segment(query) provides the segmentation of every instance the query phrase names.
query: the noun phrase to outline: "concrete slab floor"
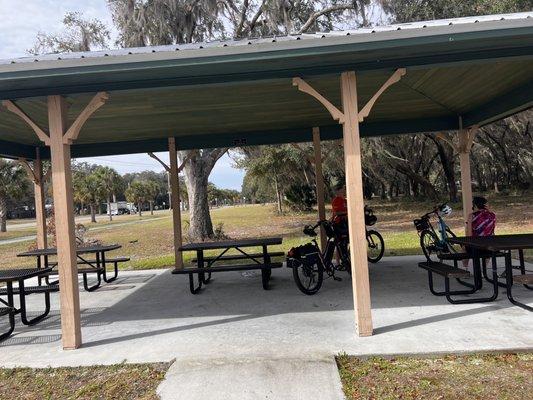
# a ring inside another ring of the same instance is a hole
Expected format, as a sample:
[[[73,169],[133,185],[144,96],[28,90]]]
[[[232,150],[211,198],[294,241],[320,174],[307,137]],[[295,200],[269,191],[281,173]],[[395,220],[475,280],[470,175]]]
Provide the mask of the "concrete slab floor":
[[[389,257],[370,267],[373,315],[375,336],[360,338],[355,335],[351,281],[345,274],[342,283],[327,279],[320,292],[314,296],[302,295],[295,286],[290,270],[284,268],[273,271],[272,290],[263,291],[260,274],[225,273],[213,275],[213,280],[200,295],[190,295],[187,276],[169,274],[168,270],[121,272],[119,280],[91,293],[81,291],[83,334],[83,348],[64,352],[61,347],[58,295],[52,295],[52,312],[47,319],[32,327],[23,326],[18,318],[15,334],[0,344],[0,365],[7,367],[19,366],[40,367],[163,361],[176,360],[180,363],[208,363],[212,360],[228,359],[235,360],[320,360],[342,352],[357,355],[485,351],[533,348],[533,314],[510,304],[502,292],[496,302],[486,304],[452,305],[428,292],[426,272],[416,266],[422,257]],[[533,292],[517,286],[515,296],[528,304],[533,303]],[[43,299],[36,294],[29,297],[29,309],[40,310]],[[0,319],[1,330],[7,321]],[[486,284],[483,293],[488,293],[489,289]]]

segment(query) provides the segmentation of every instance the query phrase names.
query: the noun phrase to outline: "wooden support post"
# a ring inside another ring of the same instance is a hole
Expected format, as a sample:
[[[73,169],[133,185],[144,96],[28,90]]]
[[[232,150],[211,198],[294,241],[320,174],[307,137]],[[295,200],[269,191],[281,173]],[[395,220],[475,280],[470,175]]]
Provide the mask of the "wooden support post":
[[[323,220],[326,219],[325,207],[324,190],[324,181],[322,169],[321,144],[320,139],[320,129],[316,126],[313,130],[314,161],[315,168],[316,184],[316,191],[319,220]],[[320,241],[322,250],[324,250],[326,246],[327,240],[325,231],[323,227],[321,227],[320,234]]]
[[[73,207],[72,180],[70,144],[65,143],[64,136],[67,130],[67,104],[63,97],[56,95],[48,97],[48,109],[52,171],[53,191],[57,244],[59,275],[62,340],[64,349],[76,349],[82,344],[80,317],[80,310],[76,252],[75,229]]]
[[[472,187],[470,161],[470,152],[473,142],[474,137],[479,127],[475,126],[468,129],[461,129],[459,132],[459,143],[457,147],[457,150],[459,154],[461,177],[461,188],[463,208],[463,214],[465,230],[465,234],[468,234],[467,224],[468,216],[472,209]]]
[[[359,336],[371,336],[373,329],[372,324],[366,237],[365,231],[363,185],[362,179],[361,153],[359,127],[356,79],[355,71],[341,73],[341,80],[342,104],[345,117],[343,125],[343,136],[347,195],[350,250],[355,317]]]
[[[36,157],[34,163],[34,174],[36,179],[34,181],[34,194],[36,218],[37,236],[37,246],[39,249],[43,249],[47,248],[47,233],[46,220],[45,197],[45,177],[43,173],[42,161],[41,161],[39,148],[36,148]]]
[[[468,219],[468,216],[472,209],[472,186],[471,177],[470,160],[470,156],[469,152],[460,151],[459,156],[460,160],[461,182],[461,190],[462,196],[464,225],[465,229],[465,234],[467,234],[467,228],[466,223]]]
[[[301,78],[297,77],[293,78],[293,85],[297,86],[299,90],[310,95],[319,101],[330,113],[333,119],[343,124],[343,137],[346,174],[346,181],[348,208],[348,221],[350,241],[350,250],[354,304],[357,327],[360,336],[370,336],[373,330],[372,325],[366,237],[365,230],[360,139],[359,130],[359,122],[364,120],[368,116],[376,102],[387,88],[399,81],[406,72],[405,69],[398,69],[381,87],[366,105],[358,111],[356,80],[355,71],[341,73],[341,93],[343,108],[343,113]]]
[[[171,202],[173,219],[174,239],[175,261],[175,268],[180,269],[184,268],[182,252],[179,250],[182,245],[181,211],[180,206],[179,183],[179,178],[177,160],[177,152],[175,138],[168,138],[169,147],[170,169]]]

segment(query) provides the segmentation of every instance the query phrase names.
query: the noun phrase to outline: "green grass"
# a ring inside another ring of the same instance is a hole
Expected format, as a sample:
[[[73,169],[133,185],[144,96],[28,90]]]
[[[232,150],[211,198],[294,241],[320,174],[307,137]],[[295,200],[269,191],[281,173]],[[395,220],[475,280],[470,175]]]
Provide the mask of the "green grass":
[[[529,400],[533,391],[533,354],[528,353],[520,354],[478,354],[461,356],[453,355],[441,357],[403,357],[388,359],[377,357],[365,359],[343,355],[336,357],[344,392],[348,400],[371,399],[381,400],[396,399],[412,400],[433,399],[489,400]]]
[[[48,368],[44,369],[16,368],[12,369],[0,368],[0,399],[77,399],[154,400],[158,399],[156,392],[157,387],[164,378],[165,373],[169,366],[166,362],[152,364],[122,364],[107,366],[75,367],[71,368]]]
[[[114,218],[114,222],[100,221],[95,224],[84,223],[91,229],[87,237],[97,239],[106,244],[119,243],[123,247],[115,254],[129,256],[132,261],[121,266],[126,269],[148,269],[169,267],[173,265],[173,253],[172,220],[168,211],[159,211],[153,216],[143,213],[142,223],[129,223],[139,221],[139,216],[122,216]],[[271,250],[287,252],[291,247],[308,242],[309,238],[303,235],[302,230],[305,225],[316,222],[317,217],[315,212],[298,214],[290,213],[278,216],[273,205],[251,205],[212,209],[211,213],[214,227],[222,223],[224,234],[233,239],[240,239],[256,237],[283,236],[283,246],[273,246]],[[409,201],[384,201],[375,199],[369,202],[378,217],[378,222],[374,228],[381,232],[385,241],[386,255],[406,255],[421,254],[418,237],[412,221],[432,208],[435,204]],[[522,196],[502,196],[493,198],[489,201],[498,216],[497,233],[533,232],[533,210],[530,205],[533,200],[533,195]],[[27,265],[34,260],[17,258],[16,254],[28,249],[31,242],[0,246],[3,261],[0,268],[9,268]],[[454,231],[461,235],[462,223],[460,204],[452,204],[454,211],[447,221]],[[188,215],[184,212],[182,219],[185,243],[187,241]],[[184,253],[184,259],[187,264],[196,255],[192,253]],[[533,251],[527,251],[526,256],[527,261],[533,261]],[[121,225],[124,221],[129,225]]]

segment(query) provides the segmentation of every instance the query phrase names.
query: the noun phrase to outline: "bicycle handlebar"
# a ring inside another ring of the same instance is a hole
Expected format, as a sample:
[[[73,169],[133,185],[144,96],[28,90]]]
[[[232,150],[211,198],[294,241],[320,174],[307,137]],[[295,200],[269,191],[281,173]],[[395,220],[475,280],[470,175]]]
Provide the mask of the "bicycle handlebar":
[[[439,210],[448,204],[446,203],[444,203],[440,205],[435,207],[433,210],[423,215],[421,218],[429,218],[432,214],[436,214],[438,215]]]

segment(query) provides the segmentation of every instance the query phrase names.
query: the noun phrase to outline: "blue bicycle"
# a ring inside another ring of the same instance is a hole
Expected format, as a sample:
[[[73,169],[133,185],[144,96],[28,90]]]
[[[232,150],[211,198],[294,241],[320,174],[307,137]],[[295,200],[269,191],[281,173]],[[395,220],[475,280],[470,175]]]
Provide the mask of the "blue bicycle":
[[[461,248],[455,245],[449,243],[448,238],[454,238],[456,236],[446,223],[444,217],[449,216],[452,211],[451,207],[447,204],[442,204],[419,218],[414,220],[414,224],[420,237],[420,245],[424,254],[428,261],[438,261],[443,254],[457,253],[461,253]],[[436,222],[437,228],[436,230],[430,220],[434,215],[437,220]]]

